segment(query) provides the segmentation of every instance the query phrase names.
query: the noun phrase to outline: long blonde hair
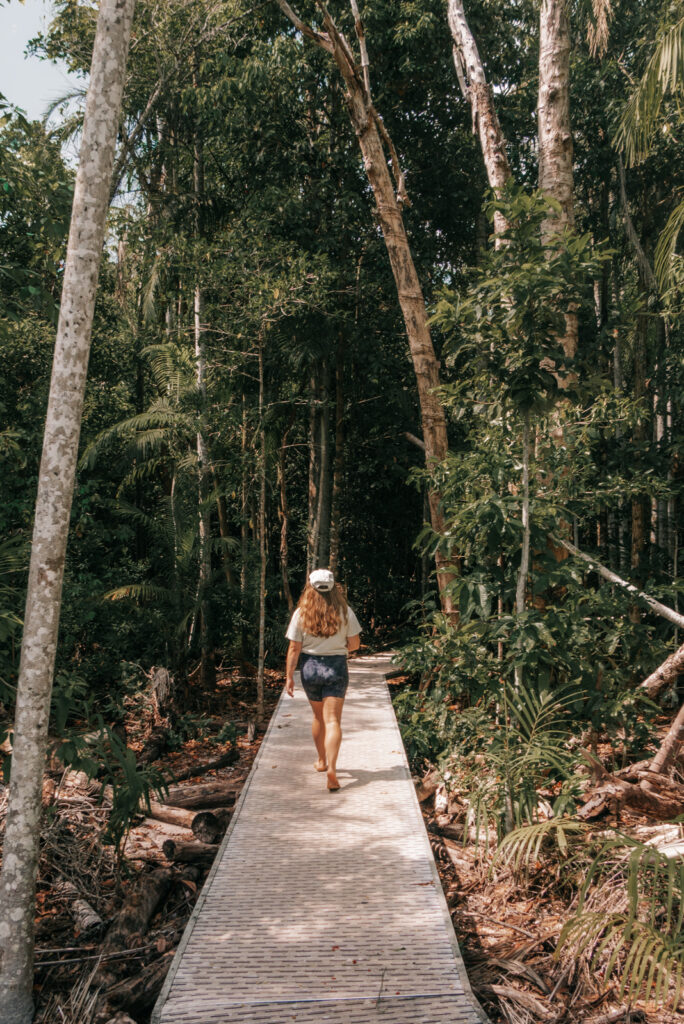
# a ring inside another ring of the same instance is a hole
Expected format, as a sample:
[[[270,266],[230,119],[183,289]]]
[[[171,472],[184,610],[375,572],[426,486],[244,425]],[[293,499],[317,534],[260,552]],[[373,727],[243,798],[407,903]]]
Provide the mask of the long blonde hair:
[[[347,603],[343,592],[339,584],[335,584],[332,590],[328,592],[319,592],[308,582],[297,605],[300,612],[300,625],[303,631],[311,635],[321,637],[329,637],[334,635],[339,629],[343,621],[347,622]]]

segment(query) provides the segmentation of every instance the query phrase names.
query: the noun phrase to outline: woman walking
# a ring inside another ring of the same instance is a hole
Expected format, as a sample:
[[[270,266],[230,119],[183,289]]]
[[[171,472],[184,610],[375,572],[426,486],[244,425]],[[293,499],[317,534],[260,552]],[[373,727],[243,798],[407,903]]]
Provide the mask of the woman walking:
[[[294,693],[294,673],[299,663],[302,684],[313,711],[312,734],[318,757],[313,767],[320,772],[327,772],[327,789],[334,792],[340,788],[336,772],[337,760],[342,737],[341,726],[341,715],[348,683],[347,655],[359,647],[360,625],[354,612],[348,605],[341,588],[335,581],[332,572],[326,569],[317,569],[311,573],[289,625],[286,636],[289,641],[286,666],[286,692],[292,697]]]

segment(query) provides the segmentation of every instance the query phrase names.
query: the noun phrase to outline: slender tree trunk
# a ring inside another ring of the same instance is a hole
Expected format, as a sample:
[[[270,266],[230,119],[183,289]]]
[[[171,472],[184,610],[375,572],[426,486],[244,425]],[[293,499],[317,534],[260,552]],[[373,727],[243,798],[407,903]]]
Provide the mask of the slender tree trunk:
[[[647,313],[643,312],[637,315],[634,351],[634,376],[633,393],[636,400],[643,400],[640,415],[634,429],[633,439],[636,447],[642,451],[648,438],[649,434],[646,412],[646,349],[648,329]],[[648,512],[647,499],[637,493],[632,500],[631,545],[631,567],[638,582],[644,582],[644,558],[646,549]],[[640,618],[639,608],[635,605],[632,610],[633,621],[639,622]]]
[[[203,323],[204,299],[199,278],[199,253],[197,253],[196,280],[194,292],[194,335],[197,385],[199,401],[199,427],[196,438],[198,467],[199,563],[199,579],[198,584],[200,632],[200,685],[203,692],[210,690],[215,685],[215,670],[211,639],[210,610],[209,596],[211,575],[211,516],[209,502],[209,489],[210,463],[206,441],[206,400],[207,396],[206,363]],[[204,191],[204,171],[203,148],[200,131],[195,124],[193,154],[193,181],[195,208],[195,242],[198,247],[201,243],[202,229],[201,209]],[[195,67],[193,73],[193,88],[198,90],[198,76],[199,56],[195,53]]]
[[[554,234],[574,226],[573,193],[573,144],[570,119],[570,27],[567,0],[542,0],[540,15],[539,91],[538,96],[539,189],[558,202],[560,209],[558,213],[547,218],[542,225],[542,238],[544,242],[550,241]],[[576,355],[578,338],[577,313],[571,310],[566,315],[566,333],[560,340],[566,355],[570,358]]]
[[[342,482],[344,471],[344,359],[343,338],[340,334],[337,350],[336,361],[335,444],[334,467],[333,473],[329,565],[334,575],[338,570],[340,550],[340,521]]]
[[[102,253],[134,0],[101,0],[97,25],[86,106],[79,167],[76,182],[38,486],[15,719],[13,763],[0,884],[0,1003],[4,1024],[28,1024],[32,1017],[33,930],[42,782],[67,541],[98,274]]]
[[[247,617],[247,586],[248,564],[248,481],[247,454],[247,410],[246,397],[243,392],[242,397],[241,451],[241,477],[240,500],[241,523],[240,528],[241,552],[240,585],[241,635],[241,650],[244,658],[246,654],[246,640],[245,625]]]
[[[329,388],[330,378],[329,367],[326,361],[323,367],[321,394],[321,406],[319,420],[320,449],[318,499],[318,528],[317,567],[328,567],[330,554],[331,504],[331,487],[330,428],[330,415]]]
[[[516,615],[522,615],[525,610],[525,601],[527,581],[530,563],[530,504],[529,481],[530,455],[530,414],[527,410],[524,415],[523,428],[522,505],[522,520],[523,532],[521,558],[516,589]],[[522,670],[517,666],[515,671],[516,685],[520,688],[522,684]]]
[[[308,515],[307,546],[307,569],[309,573],[316,568],[320,523],[320,499],[319,495],[320,479],[320,433],[319,429],[320,407],[320,385],[317,367],[312,372],[310,383],[309,436]]]
[[[283,433],[278,455],[278,469],[280,493],[280,507],[279,511],[281,522],[280,545],[280,558],[283,593],[286,599],[289,612],[293,612],[295,604],[291,590],[289,580],[288,564],[289,560],[288,530],[289,526],[289,509],[287,499],[286,474],[286,462],[285,455],[287,439],[291,425],[291,422]]]
[[[259,605],[258,666],[257,673],[257,724],[262,725],[265,716],[264,695],[265,646],[266,569],[267,554],[266,549],[266,435],[264,419],[264,380],[263,339],[260,337],[258,354],[259,370],[259,430],[260,442],[259,465],[259,540],[260,562]]]
[[[231,540],[230,530],[228,524],[228,515],[225,496],[218,492],[216,502],[219,526],[219,534],[223,544],[222,555],[222,559],[227,586],[232,589],[236,585],[235,575],[232,568],[228,551],[227,542]],[[218,481],[214,472],[214,486],[218,489]]]
[[[497,194],[501,193],[512,174],[506,152],[506,143],[496,111],[491,87],[488,83],[477,45],[468,24],[462,0],[448,0],[448,20],[453,40],[453,57],[460,86],[464,96],[471,106],[473,131],[479,138],[489,185]],[[494,218],[495,244],[500,245],[500,237],[507,227],[507,222],[501,213],[497,212]]]
[[[404,179],[393,144],[374,106],[362,73],[357,66],[347,42],[326,10],[323,18],[324,32],[318,32],[303,23],[285,0],[279,0],[280,8],[298,29],[332,55],[345,85],[345,97],[361,151],[367,176],[375,197],[377,213],[386,246],[404,320],[417,383],[427,469],[431,469],[446,457],[448,446],[445,414],[435,390],[439,387],[438,363],[430,334],[424,298],[403,222],[402,205],[408,201]],[[442,607],[447,614],[454,614],[453,603],[445,588],[454,575],[454,567],[439,548],[435,557]],[[437,534],[445,534],[445,522],[441,506],[441,495],[432,487],[429,493],[431,524]],[[388,151],[397,188],[395,194],[384,146]]]

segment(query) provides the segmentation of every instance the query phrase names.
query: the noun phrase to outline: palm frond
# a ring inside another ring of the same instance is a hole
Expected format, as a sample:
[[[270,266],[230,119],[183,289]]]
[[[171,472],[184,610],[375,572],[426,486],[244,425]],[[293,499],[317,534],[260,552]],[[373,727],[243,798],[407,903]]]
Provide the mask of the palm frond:
[[[681,91],[684,85],[684,17],[674,24],[663,29],[657,39],[655,50],[636,89],[629,99],[618,128],[615,141],[618,148],[624,151],[628,164],[640,163],[648,154],[651,140],[666,96]]]
[[[666,224],[660,236],[655,250],[654,269],[658,283],[662,291],[666,290],[671,283],[673,274],[676,247],[679,235],[684,225],[684,202],[680,202],[675,208],[670,215]]]
[[[141,602],[151,602],[157,600],[167,600],[172,596],[172,592],[168,588],[149,583],[132,583],[114,589],[108,592],[104,596],[105,600],[115,601],[125,599],[134,599]]]
[[[584,911],[577,914],[566,923],[560,934],[557,952],[566,951],[578,958],[592,949],[591,968],[597,971],[605,955],[609,957],[603,971],[606,983],[618,968],[620,975],[619,997],[652,999],[657,1003],[669,1003],[674,1007],[678,1006],[682,988],[682,977],[684,970],[684,941],[681,935],[673,936],[665,934],[649,923],[631,919],[629,915],[617,913],[608,915],[600,911]]]
[[[79,468],[92,469],[108,444],[117,440],[141,440],[140,454],[145,457],[151,446],[159,444],[168,439],[168,434],[171,428],[185,429],[191,425],[187,414],[173,407],[161,398],[147,410],[121,421],[102,431],[96,437],[86,448],[79,462]]]
[[[506,835],[499,846],[492,864],[492,868],[502,865],[511,868],[516,875],[527,874],[531,864],[539,861],[544,846],[554,845],[561,857],[565,860],[569,858],[572,848],[579,839],[584,839],[592,830],[592,826],[576,819],[566,818],[553,818],[545,821],[523,826]]]

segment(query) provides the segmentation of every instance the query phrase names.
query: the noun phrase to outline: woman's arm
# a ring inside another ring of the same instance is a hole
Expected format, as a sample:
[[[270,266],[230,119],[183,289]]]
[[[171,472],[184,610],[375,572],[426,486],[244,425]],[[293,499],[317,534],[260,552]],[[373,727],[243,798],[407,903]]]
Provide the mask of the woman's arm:
[[[355,635],[347,637],[347,646],[348,654],[358,650],[360,645],[360,633]]]
[[[290,641],[287,653],[286,664],[286,692],[292,697],[294,694],[294,672],[298,663],[302,647],[302,642]]]

